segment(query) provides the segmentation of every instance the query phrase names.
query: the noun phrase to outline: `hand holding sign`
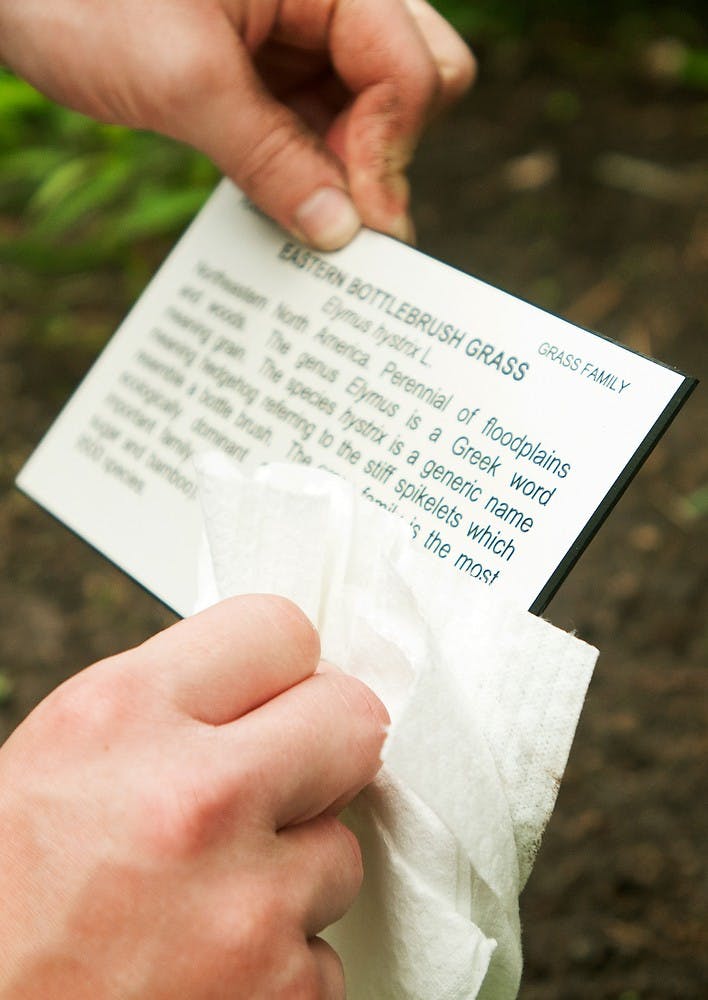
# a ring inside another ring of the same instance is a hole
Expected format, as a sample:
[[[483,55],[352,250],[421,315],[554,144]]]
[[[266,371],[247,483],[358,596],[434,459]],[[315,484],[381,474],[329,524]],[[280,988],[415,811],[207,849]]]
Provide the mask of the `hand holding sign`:
[[[49,96],[97,119],[162,132],[201,149],[266,212],[302,239],[330,251],[348,243],[362,223],[405,240],[411,238],[405,172],[422,129],[430,116],[460,95],[472,80],[475,65],[467,48],[452,29],[424,0],[280,0],[161,0],[147,4],[141,0],[92,5],[79,0],[57,0],[49,6],[41,0],[10,0],[0,5],[0,58]]]
[[[387,714],[378,699],[360,682],[319,663],[319,639],[311,623],[288,601],[260,596],[233,599],[177,625],[135,649],[102,662],[77,675],[46,699],[0,750],[0,840],[2,844],[3,902],[0,914],[0,995],[8,1000],[22,997],[161,998],[345,996],[339,958],[316,934],[348,910],[363,878],[358,843],[334,815],[376,774]]]

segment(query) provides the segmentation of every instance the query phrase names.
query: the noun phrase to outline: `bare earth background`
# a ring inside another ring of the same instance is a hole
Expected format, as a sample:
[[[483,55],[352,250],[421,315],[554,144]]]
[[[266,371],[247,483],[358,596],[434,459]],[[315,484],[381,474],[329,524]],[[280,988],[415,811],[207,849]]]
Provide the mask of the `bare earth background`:
[[[523,1000],[602,998],[637,1000],[704,997],[708,975],[705,846],[708,841],[705,774],[708,641],[708,406],[705,388],[699,388],[551,605],[546,617],[600,647],[601,655],[554,815],[522,904],[526,955]],[[701,377],[708,377],[708,99],[705,93],[675,89],[627,76],[566,80],[562,70],[528,62],[518,47],[496,49],[483,66],[482,81],[468,101],[429,137],[414,170],[420,248],[478,276]],[[51,688],[86,663],[140,641],[173,619],[149,596],[12,489],[13,477],[128,307],[140,281],[124,268],[39,279],[18,267],[1,286],[0,391],[2,438],[0,512],[0,742]],[[0,216],[0,232],[22,231],[22,219]],[[167,246],[153,252],[155,266]]]

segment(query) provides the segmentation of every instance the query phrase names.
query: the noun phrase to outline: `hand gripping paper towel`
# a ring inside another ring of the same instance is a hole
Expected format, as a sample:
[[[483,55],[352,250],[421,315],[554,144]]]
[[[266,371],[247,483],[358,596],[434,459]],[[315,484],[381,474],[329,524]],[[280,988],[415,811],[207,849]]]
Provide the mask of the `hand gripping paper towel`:
[[[205,530],[200,587],[200,607],[237,594],[263,592],[282,594],[299,604],[321,631],[323,656],[367,683],[385,703],[392,718],[379,777],[349,808],[344,818],[361,841],[365,870],[364,888],[350,913],[324,934],[343,960],[349,1000],[503,1000],[517,995],[522,965],[518,903],[556,797],[597,651],[540,619],[497,599],[411,546],[407,523],[359,496],[339,476],[290,465],[263,466],[248,478],[218,455],[198,457]]]

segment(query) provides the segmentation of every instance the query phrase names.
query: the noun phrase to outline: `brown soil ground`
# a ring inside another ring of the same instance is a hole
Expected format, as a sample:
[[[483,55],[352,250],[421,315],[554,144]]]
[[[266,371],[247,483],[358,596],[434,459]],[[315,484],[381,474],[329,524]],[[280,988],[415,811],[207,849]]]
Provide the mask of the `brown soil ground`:
[[[705,774],[708,633],[708,514],[693,513],[687,498],[708,482],[708,403],[699,388],[552,603],[546,616],[600,647],[602,653],[549,830],[522,903],[526,958],[523,999],[602,998],[637,1000],[705,997],[708,978],[705,847],[708,839]],[[568,82],[549,70],[528,70],[510,51],[492,67],[471,98],[430,136],[415,168],[420,245],[429,253],[698,376],[708,376],[708,190],[706,186],[708,98],[632,83]],[[0,511],[0,670],[15,687],[0,709],[0,740],[62,679],[90,661],[135,643],[172,620],[159,604],[11,488],[14,475],[130,302],[123,274],[55,279],[42,284],[17,274],[28,293],[3,313],[0,343],[0,402],[3,432]]]

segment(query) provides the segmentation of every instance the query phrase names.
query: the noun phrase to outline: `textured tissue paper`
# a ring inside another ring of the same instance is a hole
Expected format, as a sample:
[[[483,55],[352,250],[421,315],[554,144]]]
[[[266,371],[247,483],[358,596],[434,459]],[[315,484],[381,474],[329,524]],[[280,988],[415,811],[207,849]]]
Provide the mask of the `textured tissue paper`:
[[[343,959],[349,1000],[504,1000],[517,995],[522,965],[518,903],[556,797],[597,651],[539,618],[499,600],[412,547],[407,523],[359,496],[345,481],[328,473],[290,465],[263,466],[248,478],[219,455],[198,457],[205,536],[200,574],[200,608],[231,595],[258,592],[279,593],[298,603],[320,629],[324,657],[366,682],[384,700],[392,719],[379,777],[349,808],[344,818],[361,841],[365,867],[364,887],[351,912],[324,935]]]

